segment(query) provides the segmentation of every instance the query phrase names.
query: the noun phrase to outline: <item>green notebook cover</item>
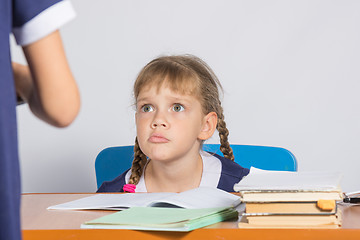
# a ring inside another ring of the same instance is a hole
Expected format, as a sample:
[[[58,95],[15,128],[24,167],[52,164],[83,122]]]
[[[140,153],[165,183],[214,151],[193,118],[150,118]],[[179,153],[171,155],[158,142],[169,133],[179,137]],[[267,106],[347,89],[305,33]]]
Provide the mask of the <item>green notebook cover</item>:
[[[133,207],[128,209],[93,220],[85,223],[81,225],[81,228],[102,229],[124,229],[145,230],[168,231],[189,231],[229,219],[236,219],[238,216],[238,212],[233,208],[217,208],[195,209],[171,208],[147,207]]]

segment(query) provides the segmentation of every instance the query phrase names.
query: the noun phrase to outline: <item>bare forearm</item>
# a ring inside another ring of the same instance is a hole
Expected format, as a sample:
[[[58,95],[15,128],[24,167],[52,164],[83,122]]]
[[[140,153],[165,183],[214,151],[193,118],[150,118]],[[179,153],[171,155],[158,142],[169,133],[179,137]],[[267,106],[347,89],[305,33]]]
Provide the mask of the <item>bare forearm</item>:
[[[27,80],[28,87],[21,95],[28,104],[33,113],[41,119],[52,125],[59,127],[64,127],[70,124],[78,114],[80,106],[80,98],[77,86],[67,62],[59,33],[55,32],[33,44],[23,48],[29,65],[29,69],[23,71],[24,75],[30,75],[30,84]]]

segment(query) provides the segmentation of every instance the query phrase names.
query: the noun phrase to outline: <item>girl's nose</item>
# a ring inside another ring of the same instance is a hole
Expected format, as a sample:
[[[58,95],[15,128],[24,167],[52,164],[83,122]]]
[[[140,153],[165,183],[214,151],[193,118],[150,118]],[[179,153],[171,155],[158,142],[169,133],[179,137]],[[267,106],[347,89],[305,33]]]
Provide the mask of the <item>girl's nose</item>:
[[[169,123],[166,120],[165,116],[162,114],[157,113],[152,123],[151,122],[151,126],[153,129],[161,127],[162,128],[167,128],[169,127]]]
[[[167,123],[163,122],[164,123],[157,122],[153,122],[151,126],[153,127],[151,128],[155,128],[154,129],[158,127],[168,128],[166,127],[168,126]]]

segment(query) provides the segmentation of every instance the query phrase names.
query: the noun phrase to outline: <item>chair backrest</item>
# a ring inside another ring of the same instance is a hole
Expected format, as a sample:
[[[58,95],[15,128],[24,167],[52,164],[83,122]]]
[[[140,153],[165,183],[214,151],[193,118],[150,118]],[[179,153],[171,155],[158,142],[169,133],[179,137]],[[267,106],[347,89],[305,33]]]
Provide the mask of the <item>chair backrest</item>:
[[[248,168],[253,167],[265,170],[290,171],[297,171],[297,161],[295,157],[291,152],[286,149],[280,147],[262,146],[248,145],[244,145],[230,144],[235,158],[235,162],[243,167]],[[202,150],[215,153],[219,155],[224,156],[220,150],[220,144],[205,144]]]
[[[289,151],[283,148],[278,147],[242,145],[231,144],[235,158],[235,162],[246,168],[254,167],[266,170],[293,171],[297,171],[297,161],[294,155]],[[110,147],[101,151],[96,158],[95,163],[95,169],[98,189],[103,182],[112,180],[126,170],[131,167],[132,162],[134,155],[134,146],[127,146]],[[222,155],[219,144],[204,144],[203,149],[207,151]]]
[[[108,181],[112,180],[123,172],[131,167],[134,154],[134,145],[128,146],[122,146],[110,147],[106,148],[99,153],[96,158],[95,163],[95,171],[96,175],[97,187],[99,188],[104,181]]]

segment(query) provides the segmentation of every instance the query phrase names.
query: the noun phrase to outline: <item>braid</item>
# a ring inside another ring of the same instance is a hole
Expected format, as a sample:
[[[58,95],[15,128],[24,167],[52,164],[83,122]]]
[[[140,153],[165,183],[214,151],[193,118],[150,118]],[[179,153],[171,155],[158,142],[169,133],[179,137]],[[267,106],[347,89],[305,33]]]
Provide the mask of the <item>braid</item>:
[[[129,180],[129,184],[132,184],[137,185],[139,181],[143,171],[143,169],[146,163],[147,159],[146,155],[142,152],[140,148],[136,137],[135,141],[134,150],[134,158],[131,169],[131,175]]]
[[[224,156],[225,157],[233,161],[234,161],[234,158],[233,151],[229,144],[228,139],[229,132],[226,126],[226,124],[224,120],[224,116],[222,112],[222,110],[219,116],[217,125],[217,129],[219,133],[220,140],[221,146],[220,144],[220,149]]]

